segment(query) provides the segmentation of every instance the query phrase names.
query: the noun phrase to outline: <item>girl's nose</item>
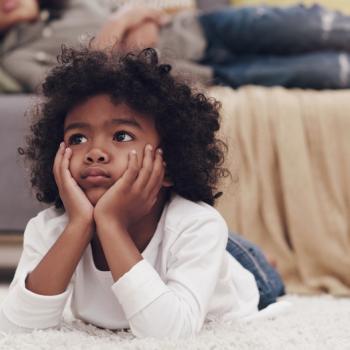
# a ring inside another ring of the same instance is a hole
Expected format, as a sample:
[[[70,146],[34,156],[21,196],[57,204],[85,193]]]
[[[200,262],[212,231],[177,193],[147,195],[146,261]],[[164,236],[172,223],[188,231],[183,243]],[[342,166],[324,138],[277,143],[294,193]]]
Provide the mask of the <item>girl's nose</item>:
[[[87,153],[86,154],[84,158],[85,163],[91,164],[92,163],[106,163],[109,161],[109,157],[107,153],[98,148],[93,148]]]

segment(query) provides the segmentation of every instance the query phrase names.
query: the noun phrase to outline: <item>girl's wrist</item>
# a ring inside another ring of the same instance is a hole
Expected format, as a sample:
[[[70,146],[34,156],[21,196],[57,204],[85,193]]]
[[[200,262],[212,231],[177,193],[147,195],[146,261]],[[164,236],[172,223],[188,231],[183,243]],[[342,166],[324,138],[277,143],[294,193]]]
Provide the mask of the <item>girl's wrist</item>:
[[[74,219],[70,219],[67,226],[68,226],[75,230],[78,230],[87,234],[92,234],[94,227],[94,222],[95,221],[82,218],[78,218]]]
[[[97,227],[103,227],[107,225],[110,226],[117,227],[122,229],[126,229],[126,225],[122,222],[124,221],[120,219],[115,215],[109,214],[105,212],[95,212],[94,215],[94,219]]]

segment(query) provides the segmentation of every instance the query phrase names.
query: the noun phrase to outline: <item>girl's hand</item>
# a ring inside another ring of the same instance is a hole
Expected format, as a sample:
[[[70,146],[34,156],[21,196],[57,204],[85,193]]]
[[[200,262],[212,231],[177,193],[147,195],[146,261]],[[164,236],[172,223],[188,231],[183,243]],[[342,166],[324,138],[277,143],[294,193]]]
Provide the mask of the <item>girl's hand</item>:
[[[70,148],[66,148],[64,143],[62,142],[57,152],[54,162],[53,171],[56,183],[66,212],[71,223],[73,222],[85,225],[94,225],[93,216],[93,207],[92,205],[82,190],[72,176],[69,169],[69,163],[72,155],[72,151]]]
[[[94,218],[97,226],[101,221],[114,222],[128,230],[132,224],[137,222],[143,217],[148,214],[156,202],[158,194],[161,188],[165,173],[165,164],[162,157],[162,152],[159,148],[154,154],[151,144],[145,146],[141,169],[139,166],[136,151],[129,152],[128,166],[121,178],[117,180],[115,184],[109,188],[96,204],[94,212]]]

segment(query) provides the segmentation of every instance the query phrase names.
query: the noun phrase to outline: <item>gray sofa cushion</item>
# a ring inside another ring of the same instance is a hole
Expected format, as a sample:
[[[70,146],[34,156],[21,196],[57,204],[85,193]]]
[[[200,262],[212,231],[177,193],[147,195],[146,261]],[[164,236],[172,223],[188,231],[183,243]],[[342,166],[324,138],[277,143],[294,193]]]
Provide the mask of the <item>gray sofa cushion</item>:
[[[17,148],[24,145],[24,135],[28,132],[29,116],[24,116],[26,110],[34,103],[34,99],[33,95],[0,95],[0,116],[1,120],[0,129],[0,162],[1,166],[0,185],[0,232],[22,232],[28,220],[36,214],[40,210],[45,207],[37,201],[32,193],[29,180],[29,174],[25,175],[24,162],[18,154]]]

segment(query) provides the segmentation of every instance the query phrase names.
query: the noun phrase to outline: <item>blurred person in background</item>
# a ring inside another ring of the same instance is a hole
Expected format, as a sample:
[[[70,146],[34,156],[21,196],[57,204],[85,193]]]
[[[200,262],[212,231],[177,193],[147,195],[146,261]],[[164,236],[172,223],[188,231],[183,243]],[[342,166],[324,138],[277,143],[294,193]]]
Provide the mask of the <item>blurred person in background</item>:
[[[308,7],[300,5],[281,8],[264,6],[231,8],[206,12],[186,11],[170,16],[161,9],[143,6],[123,6],[114,13],[95,0],[48,1],[26,0],[0,0],[0,91],[6,92],[35,91],[47,72],[56,62],[56,57],[62,44],[70,46],[97,35],[92,42],[97,48],[113,46],[121,50],[130,50],[154,46],[167,60],[172,59],[175,74],[180,73],[188,73],[204,84],[221,84],[236,87],[247,84],[309,88],[350,88],[350,17],[334,11],[329,11],[318,5]]]
[[[296,5],[287,7],[266,6],[227,8],[206,12],[181,13],[172,17],[171,21],[161,27],[150,21],[146,21],[126,32],[121,44],[128,48],[153,44],[164,54],[169,54],[174,57],[173,67],[181,71],[189,70],[207,83],[228,85],[235,88],[247,84],[323,89],[330,88],[350,88],[350,17],[339,12],[328,10],[318,5],[308,6]],[[118,12],[111,17],[99,34],[106,42],[109,35],[111,44],[114,40],[113,35],[113,23],[118,23],[122,17]],[[116,37],[120,37],[117,26],[116,27]],[[152,34],[145,37],[145,33]],[[130,12],[135,10],[129,8]]]
[[[29,22],[33,21],[38,17],[39,11],[39,4],[35,1],[22,1],[21,6],[19,0],[2,0],[0,3],[1,4],[0,21],[0,29],[2,33],[4,32],[14,25],[20,22]]]
[[[0,92],[33,92],[38,87],[49,69],[57,63],[57,57],[62,45],[73,46],[91,38],[102,26],[110,14],[109,8],[102,6],[94,0],[0,0]],[[155,23],[159,23],[162,11],[152,8],[143,8],[137,17],[131,12],[132,18],[128,18],[128,12],[124,17],[123,21],[113,27],[122,34],[131,25],[137,25],[142,21],[151,20]],[[125,28],[121,28],[122,22]]]
[[[99,8],[89,1],[67,1],[9,0],[0,0],[0,33],[1,37],[0,48],[0,91],[10,92],[33,91],[43,78],[47,70],[56,63],[56,57],[62,43],[77,44],[77,39],[81,33],[87,30],[97,30],[105,17],[99,13]]]

